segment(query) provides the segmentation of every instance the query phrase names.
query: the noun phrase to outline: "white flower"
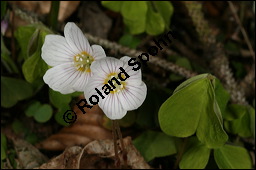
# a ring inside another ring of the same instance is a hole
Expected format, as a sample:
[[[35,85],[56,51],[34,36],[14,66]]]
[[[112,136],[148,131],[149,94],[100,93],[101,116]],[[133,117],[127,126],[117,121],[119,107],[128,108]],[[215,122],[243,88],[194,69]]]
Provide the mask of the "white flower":
[[[91,68],[93,75],[88,84],[87,88],[85,88],[85,98],[89,104],[98,104],[108,118],[113,119],[120,119],[126,115],[127,111],[134,110],[141,106],[144,101],[146,97],[147,92],[147,88],[145,84],[142,80],[141,70],[134,71],[132,67],[128,65],[128,61],[132,58],[125,56],[119,60],[115,58],[111,57],[107,57],[103,59],[96,61],[92,63]]]
[[[53,66],[44,74],[43,79],[47,85],[48,84],[50,88],[63,94],[71,93],[77,91],[83,91],[88,81],[91,76],[91,71],[90,67],[93,62],[102,58],[107,57],[102,47],[98,45],[92,45],[91,47],[88,41],[80,29],[73,23],[70,22],[65,25],[64,32],[65,37],[58,35],[47,35],[42,49],[42,58],[49,66]]]

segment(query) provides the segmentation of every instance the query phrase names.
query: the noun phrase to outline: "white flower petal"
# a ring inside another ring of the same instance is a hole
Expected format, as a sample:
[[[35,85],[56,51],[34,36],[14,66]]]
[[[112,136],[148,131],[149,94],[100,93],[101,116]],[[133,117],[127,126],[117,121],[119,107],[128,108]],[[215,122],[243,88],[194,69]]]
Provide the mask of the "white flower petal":
[[[111,57],[107,57],[102,59],[94,61],[90,67],[93,74],[94,75],[100,76],[104,76],[105,79],[107,75],[114,72],[120,72],[119,67],[121,67],[123,66],[123,62],[115,58]]]
[[[67,42],[69,45],[73,50],[76,54],[80,54],[83,50],[84,51],[91,55],[93,54],[89,43],[87,39],[79,28],[76,24],[72,22],[68,22],[65,26],[64,30],[64,34]]]
[[[129,66],[128,63],[128,62],[131,58],[132,57],[125,56],[120,59],[121,60],[125,62],[125,63],[123,67],[126,73],[130,76],[127,81],[128,84],[131,85],[135,85],[133,86],[140,85],[142,80],[141,69],[140,69],[136,71],[132,70],[133,68],[133,66]]]
[[[104,49],[99,45],[93,45],[91,46],[93,53],[94,54],[92,54],[95,59],[98,60],[106,57],[106,55]]]
[[[139,85],[141,84],[142,78],[141,70],[134,71],[131,66],[126,67],[126,66],[125,64],[124,68],[126,72],[130,77],[127,79],[127,83],[130,85],[135,85],[133,86]]]
[[[91,66],[92,76],[85,89],[85,96],[89,104],[91,104],[89,100],[92,95],[97,95],[99,99],[99,104],[98,102],[99,107],[103,110],[107,117],[111,119],[120,119],[126,115],[127,111],[137,109],[144,101],[146,97],[147,89],[146,85],[141,79],[141,70],[135,71],[131,69],[134,68],[128,65],[129,57],[122,58],[121,60],[111,57],[107,57],[102,59],[94,61]],[[120,68],[121,66],[129,76],[125,81],[125,89],[115,93],[111,93],[107,95],[101,90],[104,85],[105,78],[109,78],[109,74],[114,72],[118,73],[121,71]],[[101,95],[96,92],[95,88],[97,88],[104,97],[102,100]]]
[[[92,104],[89,100],[89,98],[93,95],[97,95],[99,96],[99,100],[103,100],[101,96],[100,98],[100,96],[95,89],[96,88],[101,92],[103,96],[105,96],[104,91],[103,93],[101,89],[103,85],[98,81],[96,80],[92,81],[90,80],[87,85],[84,89],[84,95],[88,103],[88,104],[92,105]],[[105,101],[105,98],[104,99]]]
[[[115,94],[109,94],[105,99],[101,100],[100,100],[99,104],[98,104],[100,108],[101,108],[108,118],[112,120],[119,119],[123,118],[126,114],[127,112],[127,110],[123,109],[122,105]]]
[[[54,66],[65,63],[65,62],[69,62],[73,61],[73,57],[75,54],[76,53],[72,52],[64,37],[57,35],[46,35],[44,45],[43,43],[42,50],[42,57],[43,59],[48,65],[53,66]]]
[[[93,62],[92,63],[90,67],[93,77],[97,76],[98,78],[105,79],[109,73],[108,69],[106,64],[104,64],[104,59],[100,59],[102,60],[97,60]]]
[[[91,73],[89,73],[78,71],[77,77],[78,75],[78,77],[76,81],[73,86],[74,90],[77,91],[84,91],[85,87],[86,87],[88,82],[91,77]]]
[[[76,70],[76,68],[71,64],[73,63],[68,63],[66,64],[62,64],[49,69],[45,74],[43,77],[44,82],[49,85],[49,87],[56,91],[58,91],[63,94],[66,94],[74,92],[75,90],[73,87],[75,82],[80,78],[79,75],[80,72]]]
[[[144,82],[141,81],[141,85],[139,86],[126,86],[126,89],[119,92],[121,93],[118,94],[118,98],[122,104],[123,108],[126,110],[131,111],[129,110],[134,110],[141,106],[144,101],[146,97],[147,92],[147,88]]]
[[[120,60],[126,62],[124,63],[128,63],[128,61],[132,58],[128,56],[124,56],[120,58]]]

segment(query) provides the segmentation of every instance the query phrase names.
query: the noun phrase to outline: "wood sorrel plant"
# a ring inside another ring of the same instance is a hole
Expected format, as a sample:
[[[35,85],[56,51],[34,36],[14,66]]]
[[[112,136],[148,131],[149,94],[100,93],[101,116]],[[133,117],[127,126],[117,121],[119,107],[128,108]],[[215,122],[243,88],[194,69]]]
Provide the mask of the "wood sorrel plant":
[[[126,159],[126,152],[119,125],[116,119],[120,119],[125,116],[128,111],[137,109],[144,101],[146,97],[147,89],[146,85],[142,80],[141,70],[134,70],[127,62],[132,58],[125,56],[119,60],[112,57],[106,57],[105,53],[102,47],[97,45],[90,46],[87,39],[84,36],[81,30],[73,23],[67,23],[64,29],[65,38],[58,35],[47,35],[42,50],[42,57],[49,66],[53,66],[45,74],[43,78],[46,84],[48,84],[50,88],[63,94],[71,93],[75,91],[85,91],[85,97],[90,104],[96,104],[91,100],[91,96],[96,96],[95,88],[101,88],[107,96],[102,98],[102,100],[96,101],[107,117],[113,120],[113,133],[116,163],[119,168],[121,165],[125,167],[127,166]],[[121,67],[124,72],[120,73],[118,72]],[[121,144],[121,148],[118,147],[118,139]],[[112,81],[114,76],[116,81]],[[120,152],[122,156],[118,156]]]
[[[91,99],[92,95],[96,97],[98,92],[94,89],[102,89],[107,96],[100,95],[102,99],[97,98],[96,101],[101,109],[103,110],[107,117],[113,120],[113,132],[115,151],[116,158],[118,166],[120,162],[126,168],[126,151],[122,139],[120,128],[116,119],[121,119],[126,115],[127,111],[134,110],[141,106],[145,99],[146,98],[147,88],[145,84],[142,80],[141,70],[135,70],[130,66],[128,62],[131,58],[126,56],[119,60],[112,57],[107,57],[101,60],[96,61],[92,64],[91,69],[93,75],[90,80],[86,89],[85,87],[85,97],[90,104],[95,104]],[[121,143],[121,147],[120,151],[121,155],[121,158],[119,158],[118,146],[116,142],[118,138]],[[120,72],[120,67],[124,71]]]
[[[232,132],[237,131],[241,132],[238,127],[234,127],[233,123],[226,122],[224,131],[223,118],[227,120],[233,120],[234,115],[227,112],[226,107],[229,99],[229,95],[222,86],[218,79],[210,74],[201,74],[185,81],[178,86],[173,93],[162,105],[159,111],[158,116],[161,129],[168,135],[181,138],[185,138],[180,148],[174,168],[176,169],[178,166],[182,169],[201,169],[205,168],[210,158],[211,150],[213,150],[215,162],[220,169],[238,168],[247,169],[251,168],[251,159],[246,149],[242,147],[228,144],[228,136],[225,130],[227,129]],[[248,112],[248,116],[255,116],[255,113],[248,107],[244,112]],[[241,135],[245,135],[244,131]],[[237,116],[242,113],[237,113]],[[250,132],[248,136],[252,135]]]

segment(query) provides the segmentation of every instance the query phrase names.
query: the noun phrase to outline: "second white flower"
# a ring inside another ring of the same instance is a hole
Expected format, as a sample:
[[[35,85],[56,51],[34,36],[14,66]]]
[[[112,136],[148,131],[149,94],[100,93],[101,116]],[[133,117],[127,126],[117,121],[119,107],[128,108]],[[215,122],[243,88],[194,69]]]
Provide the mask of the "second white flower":
[[[147,88],[145,84],[142,80],[141,70],[134,71],[132,67],[128,65],[128,61],[132,58],[125,56],[119,60],[115,58],[111,57],[107,57],[97,61],[93,62],[91,66],[91,70],[93,75],[85,89],[85,98],[89,104],[98,104],[108,118],[113,119],[120,119],[126,115],[127,111],[134,110],[141,106],[144,101],[146,97],[147,92]]]

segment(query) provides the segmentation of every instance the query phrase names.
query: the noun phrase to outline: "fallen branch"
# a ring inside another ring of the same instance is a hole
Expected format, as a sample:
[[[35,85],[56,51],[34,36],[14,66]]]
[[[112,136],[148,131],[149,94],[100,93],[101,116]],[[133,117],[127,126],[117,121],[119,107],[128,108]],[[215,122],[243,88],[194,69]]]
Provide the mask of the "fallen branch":
[[[88,39],[89,41],[93,43],[98,44],[104,47],[104,48],[113,50],[117,53],[125,55],[132,57],[137,57],[143,53],[145,53],[143,51],[139,51],[134,49],[131,49],[127,47],[125,47],[114,42],[111,42],[105,39],[102,39],[86,33],[85,35]],[[164,69],[164,70],[173,72],[182,76],[186,78],[189,78],[194,76],[198,74],[183,67],[177,65],[164,59],[153,56],[150,56],[150,58],[148,62],[153,65],[156,65]]]
[[[143,51],[139,51],[125,47],[114,42],[111,42],[105,39],[102,39],[98,37],[96,37],[90,34],[86,33],[85,35],[88,39],[90,42],[101,45],[102,46],[105,48],[113,50],[120,53],[121,54],[126,55],[132,57],[138,57],[141,53],[142,55]],[[196,75],[198,73],[195,73],[183,67],[177,65],[164,59],[152,56],[150,56],[149,64],[156,65],[162,68],[167,71],[171,71],[172,72],[180,75],[186,78],[189,78]],[[32,18],[27,12],[16,7],[13,8],[13,9],[16,15],[20,16],[21,18],[25,20],[29,23],[42,23],[37,17],[36,18],[34,14]]]
[[[242,88],[239,87],[233,76],[233,74],[229,66],[229,62],[227,57],[225,54],[224,49],[222,44],[217,42],[213,31],[209,26],[207,21],[204,18],[204,16],[202,10],[202,4],[198,2],[188,1],[184,2],[184,3],[188,10],[188,12],[195,26],[199,36],[200,41],[202,42],[207,50],[207,56],[208,57],[204,56],[211,59],[210,63],[210,67],[212,68],[214,74],[223,82],[224,86],[229,92],[231,97],[231,101],[234,103],[243,104],[248,104],[245,98],[244,92]]]

